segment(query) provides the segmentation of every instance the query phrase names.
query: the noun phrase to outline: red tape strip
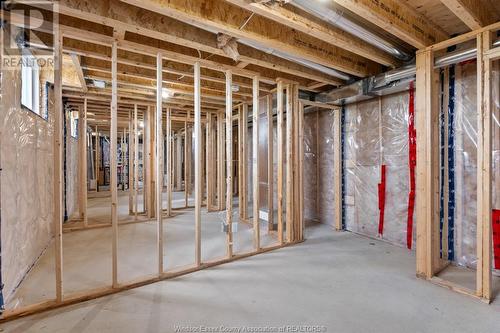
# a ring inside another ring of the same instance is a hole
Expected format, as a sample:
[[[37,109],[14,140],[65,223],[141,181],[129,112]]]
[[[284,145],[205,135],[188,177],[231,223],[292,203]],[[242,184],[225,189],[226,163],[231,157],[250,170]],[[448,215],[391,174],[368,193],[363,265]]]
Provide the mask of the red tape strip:
[[[379,219],[378,232],[380,236],[383,235],[384,220],[385,206],[385,200],[386,178],[386,165],[381,165],[381,183],[378,184],[379,209]]]
[[[494,256],[494,261],[495,269],[500,269],[500,210],[493,210],[492,213],[492,224],[493,236]]]
[[[408,200],[407,230],[407,248],[410,249],[412,248],[413,233],[413,219],[415,203],[415,192],[416,188],[415,177],[415,172],[417,152],[416,139],[416,133],[414,120],[415,116],[414,95],[414,87],[413,82],[411,82],[409,92],[409,108],[408,129],[409,151],[409,166],[410,186],[410,190]]]

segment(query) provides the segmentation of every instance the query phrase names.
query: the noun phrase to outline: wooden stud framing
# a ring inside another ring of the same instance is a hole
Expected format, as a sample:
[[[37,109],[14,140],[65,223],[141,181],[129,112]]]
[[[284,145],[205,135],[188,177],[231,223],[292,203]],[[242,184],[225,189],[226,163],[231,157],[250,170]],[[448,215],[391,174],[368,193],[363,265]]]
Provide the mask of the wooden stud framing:
[[[341,113],[339,110],[334,113],[334,150],[335,148],[334,157],[334,186],[335,208],[335,228],[338,232],[342,230],[342,155],[341,151],[342,147],[341,134]]]
[[[241,169],[242,187],[240,190],[242,193],[241,200],[239,203],[240,214],[240,218],[246,221],[248,218],[248,166],[247,162],[248,156],[248,149],[247,151],[248,143],[248,103],[243,103],[241,107],[241,159]]]
[[[54,41],[54,98],[55,102],[54,129],[54,221],[55,251],[55,279],[56,301],[60,302],[63,301],[63,256],[62,233],[62,226],[64,217],[63,206],[63,176],[62,172],[63,168],[63,151],[62,147],[63,137],[63,123],[62,118],[64,114],[63,110],[62,95],[62,58],[63,36],[60,29],[56,29]]]
[[[88,226],[87,207],[87,100],[85,97],[83,106],[80,110],[79,121],[78,123],[79,127],[78,135],[79,143],[79,193],[80,191],[79,199],[79,203],[80,217],[83,221],[84,226]]]
[[[429,47],[417,53],[416,113],[417,137],[417,275],[440,285],[461,293],[481,299],[487,302],[491,301],[492,257],[491,223],[492,195],[491,180],[492,165],[491,156],[492,143],[491,84],[491,60],[488,56],[492,45],[491,32],[500,29],[500,24],[495,24]],[[439,153],[436,147],[438,147],[437,129],[438,119],[438,107],[436,95],[437,77],[434,72],[434,52],[448,46],[467,41],[474,37],[477,39],[477,100],[478,130],[477,159],[478,166],[477,181],[477,254],[476,289],[472,290],[435,276],[447,263],[439,258],[438,192],[438,174],[437,169]]]
[[[162,53],[157,53],[157,78],[156,95],[157,99],[156,104],[156,152],[155,156],[156,168],[156,216],[158,224],[157,227],[157,240],[158,262],[158,274],[160,277],[163,272],[163,223],[162,219],[163,211],[162,203],[163,185],[163,145],[164,143],[162,129],[162,116],[163,114],[162,109],[163,105],[162,92]]]
[[[273,203],[274,199],[274,191],[273,180],[274,172],[273,149],[273,97],[271,93],[267,97],[267,110],[266,110],[268,122],[268,148],[267,167],[268,175],[267,173],[268,187],[267,199],[268,203],[268,231],[274,230],[274,221],[273,217],[274,213],[274,207]]]
[[[167,183],[167,194],[166,192],[167,209],[166,207],[167,216],[171,216],[172,202],[172,151],[171,146],[172,148],[171,121],[171,109],[167,107],[166,112],[166,146],[165,144],[166,152],[166,157],[165,161],[166,165]]]
[[[96,133],[96,145],[95,164],[96,192],[99,192],[99,182],[100,174],[99,176],[100,170],[100,163],[101,159],[100,146],[100,138],[99,129],[97,125],[96,125],[95,129]]]
[[[197,62],[194,67],[194,90],[195,94],[194,99],[194,117],[195,121],[194,125],[195,135],[195,209],[195,262],[197,266],[201,266],[201,210],[202,200],[201,193],[202,189],[201,176],[201,99],[200,64]]]
[[[113,287],[118,287],[118,260],[117,256],[118,238],[118,227],[117,204],[117,161],[116,157],[117,149],[117,42],[115,41],[112,45],[112,96],[111,105],[110,150],[110,180],[111,202],[111,214],[112,236],[112,283]]]
[[[232,220],[232,206],[233,194],[232,190],[233,182],[233,150],[232,152],[233,144],[233,136],[232,125],[233,121],[232,112],[232,75],[231,71],[226,71],[226,162],[226,172],[227,176],[226,181],[226,212],[227,234],[227,255],[230,259],[233,254],[233,243]]]
[[[136,221],[138,217],[138,198],[139,176],[139,146],[138,123],[138,111],[137,104],[134,104],[134,112],[133,127],[134,149],[133,147],[134,153],[134,174],[133,179],[134,179],[133,183],[134,209],[134,217]]]
[[[286,140],[286,184],[285,188],[286,194],[286,241],[289,242],[293,239],[292,231],[294,214],[293,213],[293,183],[292,185],[293,177],[293,120],[294,117],[293,112],[293,101],[291,85],[287,83],[286,88],[286,132],[285,136]]]
[[[284,110],[284,93],[283,95],[284,88],[283,83],[280,79],[277,83],[277,214],[278,224],[277,228],[278,232],[278,240],[280,244],[283,244],[283,180],[284,158],[284,152],[283,148],[284,140],[283,116]]]
[[[491,298],[492,285],[491,287],[492,273],[491,265],[492,259],[492,225],[491,227],[492,211],[492,140],[491,79],[491,60],[484,56],[486,52],[490,50],[492,42],[490,30],[477,35],[477,96],[478,100],[477,107],[478,122],[477,131],[477,163],[478,167],[477,178],[477,254],[478,260],[477,264],[476,291],[476,295],[490,302]]]
[[[252,138],[253,142],[253,160],[253,216],[254,244],[254,248],[259,251],[260,247],[260,234],[259,213],[260,209],[259,198],[259,156],[258,152],[259,142],[259,77],[255,76],[253,79],[253,99],[252,112],[253,120],[252,124],[253,128]]]

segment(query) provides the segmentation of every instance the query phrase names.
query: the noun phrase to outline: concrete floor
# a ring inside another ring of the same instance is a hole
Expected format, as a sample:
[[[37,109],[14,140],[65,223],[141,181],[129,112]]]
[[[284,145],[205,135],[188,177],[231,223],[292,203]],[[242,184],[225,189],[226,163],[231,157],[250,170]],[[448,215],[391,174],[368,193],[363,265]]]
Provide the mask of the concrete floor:
[[[298,245],[278,250],[110,296],[40,314],[3,324],[2,329],[8,332],[176,332],[176,326],[231,327],[253,326],[318,325],[330,332],[500,332],[500,301],[487,305],[471,298],[415,278],[414,254],[405,249],[350,233],[338,233],[323,225],[314,225],[307,229],[307,242]]]
[[[110,227],[104,227],[63,233],[63,293],[67,295],[111,285],[112,268],[112,231]],[[125,283],[157,274],[157,220],[150,221],[144,216],[138,218],[144,222],[128,224],[122,222],[132,219],[128,214],[128,193],[119,192],[118,203],[118,279],[119,283]],[[195,261],[195,234],[194,209],[175,210],[174,216],[163,220],[164,244],[163,251],[164,271],[179,270],[183,267],[193,265]],[[55,247],[53,241],[36,263],[6,304],[6,309],[13,309],[55,298]],[[202,208],[201,249],[203,262],[226,257],[226,233],[221,231],[221,213],[217,212],[208,213]],[[104,191],[88,199],[88,225],[110,223],[110,199]],[[253,230],[250,224],[238,223],[239,230],[233,234],[234,243],[233,247],[236,254],[253,251]],[[261,245],[265,247],[277,244],[276,236],[265,232],[264,226],[261,226]],[[184,193],[174,192],[174,202],[184,202]],[[77,221],[64,224],[64,228],[79,226],[82,222]],[[237,205],[235,208],[237,217]]]

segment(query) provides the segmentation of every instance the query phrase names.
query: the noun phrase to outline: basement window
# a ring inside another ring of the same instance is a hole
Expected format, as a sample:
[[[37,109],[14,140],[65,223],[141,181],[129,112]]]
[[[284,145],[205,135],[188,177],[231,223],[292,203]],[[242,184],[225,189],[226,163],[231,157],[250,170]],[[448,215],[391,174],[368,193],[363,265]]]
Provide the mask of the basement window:
[[[71,111],[69,114],[70,129],[70,133],[71,137],[76,138],[74,139],[78,138],[78,112],[74,111]]]
[[[21,105],[26,108],[38,115],[42,116],[40,108],[40,74],[39,67],[37,63],[37,59],[31,54],[26,54],[22,56],[22,68],[21,70],[22,74],[21,81],[22,85],[21,90]]]

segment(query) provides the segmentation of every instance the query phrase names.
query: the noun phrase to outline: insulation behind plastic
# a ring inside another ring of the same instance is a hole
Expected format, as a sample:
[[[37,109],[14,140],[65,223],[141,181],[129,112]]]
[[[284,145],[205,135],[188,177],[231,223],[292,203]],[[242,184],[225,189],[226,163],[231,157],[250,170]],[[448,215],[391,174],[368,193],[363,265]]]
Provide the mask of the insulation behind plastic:
[[[20,106],[21,80],[20,68],[17,70],[2,70],[1,87],[0,138],[1,142],[0,149],[2,164],[2,214],[1,218],[2,228],[2,275],[5,286],[4,291],[6,303],[10,302],[14,290],[51,241],[53,234],[53,134],[53,94],[49,93],[48,109],[48,121]],[[45,84],[41,84],[41,88],[45,90]]]

